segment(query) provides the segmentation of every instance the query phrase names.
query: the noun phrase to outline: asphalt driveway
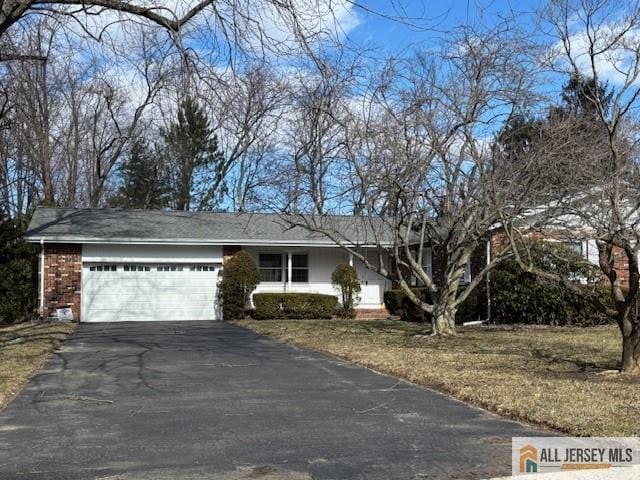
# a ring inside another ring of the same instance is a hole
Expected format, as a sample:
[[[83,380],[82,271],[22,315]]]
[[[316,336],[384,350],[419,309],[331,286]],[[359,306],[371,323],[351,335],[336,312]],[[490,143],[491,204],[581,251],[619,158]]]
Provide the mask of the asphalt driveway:
[[[277,342],[233,325],[211,322],[84,324],[4,411],[0,412],[0,479],[106,479],[114,480],[225,479],[407,479],[482,478],[510,473],[510,437],[541,434],[517,423],[504,420],[441,395],[327,356]]]

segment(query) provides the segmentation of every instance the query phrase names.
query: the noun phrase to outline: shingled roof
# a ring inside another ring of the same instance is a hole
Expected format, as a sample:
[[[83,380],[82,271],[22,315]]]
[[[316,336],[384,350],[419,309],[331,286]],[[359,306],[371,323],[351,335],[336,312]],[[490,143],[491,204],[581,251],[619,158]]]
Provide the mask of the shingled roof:
[[[332,241],[324,235],[298,226],[291,228],[289,223],[281,215],[273,214],[195,212],[155,210],[44,208],[37,208],[25,237],[30,242],[89,243],[151,243],[264,245],[271,244],[294,245],[334,245]],[[326,216],[316,220],[319,224],[336,233],[353,245],[372,245],[376,243],[370,222],[363,217],[343,216]]]

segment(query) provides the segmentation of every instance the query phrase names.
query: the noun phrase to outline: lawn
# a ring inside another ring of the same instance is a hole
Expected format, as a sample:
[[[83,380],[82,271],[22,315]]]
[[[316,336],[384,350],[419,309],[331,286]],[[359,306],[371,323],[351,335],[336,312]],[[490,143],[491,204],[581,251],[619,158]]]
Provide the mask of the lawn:
[[[630,436],[640,434],[640,380],[610,371],[617,368],[620,353],[620,337],[616,328],[479,329],[463,329],[458,337],[442,339],[430,337],[428,326],[395,321],[247,321],[239,322],[244,327],[302,346],[326,352],[382,372],[448,393],[457,398],[506,416],[548,426],[573,435],[604,436]]]
[[[34,373],[38,371],[52,352],[75,328],[75,324],[63,323],[24,323],[15,325],[0,325],[0,408],[4,407],[8,402],[20,389]]]

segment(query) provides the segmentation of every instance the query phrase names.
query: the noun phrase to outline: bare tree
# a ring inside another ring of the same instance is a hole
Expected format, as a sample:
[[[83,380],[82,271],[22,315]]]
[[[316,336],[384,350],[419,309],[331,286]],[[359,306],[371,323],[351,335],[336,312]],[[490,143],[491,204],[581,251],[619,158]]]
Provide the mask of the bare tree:
[[[82,48],[71,38],[56,35],[56,27],[45,21],[37,25],[26,37],[33,45],[30,49],[42,52],[46,62],[19,61],[2,63],[1,87],[6,93],[8,108],[3,121],[7,134],[7,142],[3,146],[3,166],[8,173],[18,165],[23,173],[15,182],[10,178],[5,182],[7,195],[21,200],[20,211],[38,203],[53,205],[99,205],[110,183],[113,167],[121,159],[123,150],[144,120],[144,115],[164,82],[170,59],[163,55],[163,46],[153,35],[137,31],[125,55],[106,41],[98,51]],[[28,203],[15,189],[26,191],[22,183],[28,179],[30,195]]]
[[[316,214],[323,214],[327,209],[327,203],[331,201],[335,193],[333,186],[341,163],[345,156],[345,144],[344,129],[340,126],[345,123],[348,110],[347,100],[357,80],[356,74],[358,67],[357,60],[342,58],[332,59],[324,58],[318,74],[307,74],[297,78],[292,86],[291,103],[289,112],[286,143],[292,162],[291,171],[295,185],[294,194],[291,200],[291,209],[296,212],[310,211]]]
[[[562,282],[575,293],[583,295],[601,311],[616,321],[622,334],[621,372],[640,373],[640,322],[636,309],[640,286],[638,255],[640,251],[640,166],[638,159],[640,76],[640,6],[606,0],[553,0],[540,13],[541,24],[553,40],[544,59],[549,68],[575,84],[576,108],[552,119],[547,151],[544,157],[545,167],[563,175],[556,186],[547,193],[546,201],[533,211],[530,220],[508,227],[509,239],[522,267],[543,277]],[[579,285],[535,268],[520,247],[519,239],[530,234],[531,227],[556,231],[565,238],[580,240],[590,238],[596,240],[599,257],[599,265],[609,285],[613,305],[585,292]]]
[[[50,96],[49,82],[51,67],[46,61],[28,61],[13,62],[4,66],[0,81],[6,94],[6,113],[11,113],[10,118],[5,118],[5,125],[11,134],[7,141],[5,153],[12,152],[7,159],[21,165],[21,170],[28,167],[35,173],[40,183],[41,201],[46,204],[54,204],[55,188],[54,170],[52,166],[52,148],[50,134],[52,100]],[[50,49],[52,33],[45,21],[33,27],[31,35],[25,38],[31,50],[46,58]],[[14,186],[21,187],[18,182]]]
[[[202,48],[201,55],[206,56],[213,52],[233,57],[235,51],[263,55],[269,52],[288,53],[301,50],[312,56],[318,42],[337,40],[344,34],[339,19],[341,12],[357,7],[357,3],[347,0],[330,1],[314,0],[307,2],[284,2],[276,0],[202,0],[190,2],[180,2],[171,7],[161,3],[143,5],[129,0],[56,0],[52,1],[32,0],[1,0],[0,5],[0,62],[7,61],[42,58],[39,54],[28,49],[12,38],[15,33],[44,17],[50,18],[67,28],[71,24],[85,31],[87,37],[100,41],[113,25],[133,23],[165,31],[175,44],[184,54],[194,50],[188,39],[193,23],[200,30],[197,34],[199,43],[213,48]],[[97,30],[87,26],[87,18],[102,19],[93,25]],[[398,16],[395,21],[403,21]]]
[[[266,159],[274,161],[278,140],[278,130],[286,97],[283,81],[274,74],[268,64],[263,62],[256,64],[249,64],[247,67],[226,72],[221,78],[217,72],[201,71],[202,88],[200,92],[208,106],[218,134],[224,157],[219,176],[208,185],[210,194],[220,189],[222,185],[227,184],[232,203],[237,211],[247,211],[252,203],[257,206],[257,196],[260,188],[264,187],[273,179],[271,175],[273,165],[267,164]]]
[[[377,257],[373,261],[349,239],[330,227],[323,215],[298,215],[291,222],[328,236],[371,269],[396,282],[412,302],[432,318],[433,334],[454,335],[456,310],[480,283],[484,274],[502,258],[498,255],[462,289],[461,285],[472,254],[482,245],[487,234],[508,203],[513,211],[525,196],[514,169],[507,178],[503,170],[494,169],[493,135],[510,112],[530,100],[530,83],[533,77],[522,60],[524,51],[517,32],[507,23],[488,30],[461,29],[448,35],[448,41],[439,52],[427,51],[409,59],[390,62],[381,73],[370,76],[377,79],[360,97],[345,99],[353,114],[343,126],[346,143],[348,174],[342,176],[343,192],[339,203],[352,202],[351,207],[364,215],[368,240],[376,245]],[[427,249],[443,263],[441,272],[432,271],[426,263]],[[429,295],[421,296],[411,287],[415,284],[424,286]],[[326,201],[324,214],[330,209]]]

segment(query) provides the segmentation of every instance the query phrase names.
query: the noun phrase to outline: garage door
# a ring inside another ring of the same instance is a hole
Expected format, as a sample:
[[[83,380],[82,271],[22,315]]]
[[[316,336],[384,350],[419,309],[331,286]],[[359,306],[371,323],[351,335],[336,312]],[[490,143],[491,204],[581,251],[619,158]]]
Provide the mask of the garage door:
[[[216,304],[217,300],[216,287],[220,265],[210,264],[174,264],[162,265],[156,264],[84,263],[82,275],[82,320],[89,322],[134,321],[218,320]]]

